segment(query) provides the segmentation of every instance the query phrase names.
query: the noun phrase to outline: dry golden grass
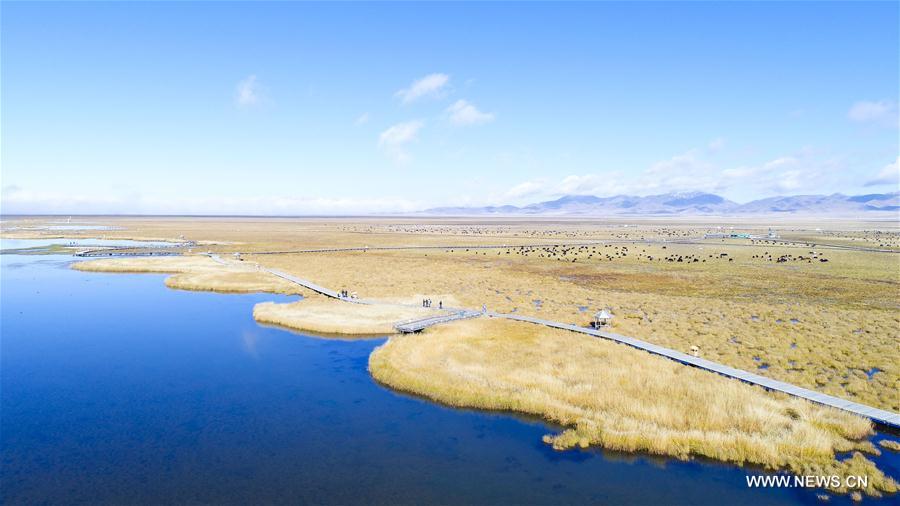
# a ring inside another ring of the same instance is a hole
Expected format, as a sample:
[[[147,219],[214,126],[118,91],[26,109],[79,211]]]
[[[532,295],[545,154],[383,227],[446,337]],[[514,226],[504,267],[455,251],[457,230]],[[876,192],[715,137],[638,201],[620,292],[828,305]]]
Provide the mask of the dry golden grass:
[[[208,248],[219,253],[242,252],[245,259],[288,272],[331,288],[357,291],[362,298],[414,302],[426,297],[450,306],[510,311],[585,325],[592,311],[608,305],[615,315],[613,331],[684,351],[699,345],[705,358],[888,410],[900,411],[900,255],[731,240],[709,240],[696,244],[634,242],[650,240],[681,240],[717,230],[713,224],[649,221],[626,228],[623,223],[573,221],[365,219],[128,219],[99,221],[124,228],[103,234],[110,238],[177,237],[220,243]],[[762,390],[591,337],[508,322],[472,321],[431,329],[421,335],[394,336],[370,358],[371,373],[384,383],[453,405],[517,411],[539,415],[568,427],[547,440],[555,446],[591,445],[685,457],[699,455],[730,462],[753,463],[803,474],[869,474],[871,494],[895,490],[895,484],[860,453],[842,462],[834,458],[835,451],[874,451],[874,445],[858,441],[871,430],[868,422],[851,415]],[[386,313],[362,315],[358,306],[313,298],[295,304],[257,306],[258,320],[320,332],[388,333],[394,321],[413,316]],[[896,223],[841,223],[823,239],[811,224],[781,224],[782,235],[799,240],[870,246],[897,245]],[[451,249],[259,255],[252,252],[358,246],[512,244],[590,240],[619,241],[585,249],[485,250]],[[234,288],[273,281],[247,273],[214,274],[218,268],[205,263],[177,269],[174,262],[153,272],[179,272],[196,280],[199,288],[223,283]],[[784,254],[794,257],[786,262],[773,261]]]
[[[161,273],[174,274],[165,280],[166,286],[177,289],[229,293],[246,293],[265,292],[287,294],[300,294],[300,287],[266,272],[260,271],[253,265],[246,265],[231,261],[226,265],[220,264],[205,256],[185,256],[183,257],[154,257],[114,258],[77,262],[71,266],[77,270],[98,272],[141,273]]]
[[[893,440],[889,440],[885,439],[880,441],[879,440],[879,445],[885,448],[896,452],[900,452],[900,442]]]
[[[402,320],[432,316],[440,313],[435,310],[397,305],[378,305],[358,304],[333,300],[320,296],[317,296],[286,304],[267,302],[257,304],[253,311],[254,318],[261,323],[273,324],[293,329],[332,334],[382,335],[395,333],[393,324]]]
[[[874,452],[873,444],[860,440],[871,432],[871,423],[859,417],[788,396],[776,394],[596,338],[514,322],[481,318],[430,329],[422,334],[394,336],[370,355],[369,372],[382,383],[454,406],[513,411],[537,415],[567,427],[562,433],[544,438],[556,448],[596,445],[621,451],[641,451],[680,458],[701,456],[723,461],[785,469],[800,474],[844,474],[860,472],[871,477],[867,494],[895,493],[898,485],[857,452],[849,461],[837,461],[834,453],[855,450]]]
[[[492,310],[517,313],[585,325],[593,311],[609,305],[615,315],[614,331],[687,352],[696,344],[705,358],[884,409],[900,411],[900,348],[898,344],[900,286],[896,271],[898,258],[878,253],[830,252],[830,263],[778,265],[753,260],[758,249],[731,246],[669,246],[664,251],[659,245],[639,247],[650,255],[727,252],[735,261],[711,261],[687,265],[619,257],[613,261],[579,258],[575,263],[494,251],[426,251],[360,252],[253,257],[264,264],[280,268],[327,286],[348,286],[365,297],[383,298],[410,293],[452,294],[465,307],[476,308],[485,303]]]
[[[900,255],[836,250],[741,240],[704,240],[701,244],[647,243],[639,240],[682,240],[717,231],[722,223],[679,220],[608,221],[517,219],[420,219],[104,218],[95,223],[123,227],[102,235],[123,238],[154,237],[220,242],[207,248],[224,253],[242,251],[247,258],[335,289],[348,288],[367,298],[415,300],[417,294],[452,305],[515,312],[584,325],[593,311],[608,305],[615,315],[614,331],[687,352],[696,344],[705,358],[840,397],[898,412],[900,407]],[[900,235],[894,222],[844,222],[828,224],[832,229],[817,232],[822,223],[796,223],[784,220],[773,223],[730,222],[746,231],[764,234],[771,224],[787,239],[874,247],[897,244]],[[341,247],[455,244],[515,244],[563,241],[624,241],[564,255],[536,250],[525,254],[518,250],[421,250],[269,255],[249,255],[254,251]],[[829,260],[775,262],[780,255],[810,256],[810,249]],[[669,262],[661,259],[677,255],[696,258],[698,262]]]

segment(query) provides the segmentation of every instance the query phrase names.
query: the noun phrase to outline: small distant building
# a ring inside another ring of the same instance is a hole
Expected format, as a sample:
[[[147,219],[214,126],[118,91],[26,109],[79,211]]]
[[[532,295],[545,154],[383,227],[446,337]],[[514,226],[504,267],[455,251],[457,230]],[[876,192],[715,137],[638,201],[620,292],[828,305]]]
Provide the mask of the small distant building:
[[[732,232],[728,233],[715,233],[705,234],[704,237],[706,239],[752,239],[757,237],[752,235],[748,233],[739,233]]]
[[[608,327],[611,323],[612,316],[606,309],[602,309],[602,310],[595,313],[592,323],[593,328],[597,328]]]
[[[695,357],[699,357],[700,355],[700,349],[697,345],[692,345],[690,349],[690,353]]]

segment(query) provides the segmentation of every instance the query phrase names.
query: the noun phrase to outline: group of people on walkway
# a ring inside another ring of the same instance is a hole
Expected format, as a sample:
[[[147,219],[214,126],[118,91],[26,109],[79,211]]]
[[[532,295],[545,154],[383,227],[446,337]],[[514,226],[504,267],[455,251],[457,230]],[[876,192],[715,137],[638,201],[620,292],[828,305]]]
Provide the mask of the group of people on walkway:
[[[340,293],[340,297],[345,298],[349,298],[350,296],[349,291],[347,290],[341,290]]]
[[[424,307],[428,308],[432,307],[432,300],[430,299],[423,299],[422,302],[422,307]],[[438,309],[442,309],[443,305],[442,306],[442,301],[439,301]]]

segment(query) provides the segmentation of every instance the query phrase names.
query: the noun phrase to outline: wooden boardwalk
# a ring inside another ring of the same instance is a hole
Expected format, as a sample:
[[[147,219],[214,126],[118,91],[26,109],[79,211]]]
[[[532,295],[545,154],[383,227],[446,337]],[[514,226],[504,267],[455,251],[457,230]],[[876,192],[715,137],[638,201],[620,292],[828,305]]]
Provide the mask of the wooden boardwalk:
[[[167,245],[144,246],[140,245],[99,247],[76,252],[73,256],[80,257],[128,257],[151,256],[178,256],[183,253],[170,250],[185,248],[191,248],[196,246],[196,242],[190,241],[182,243],[174,243]]]
[[[707,360],[633,338],[605,331],[599,330],[521,315],[498,313],[489,313],[489,316],[531,323],[586,334],[611,340],[689,365],[748,383],[760,386],[768,390],[777,391],[850,412],[868,418],[877,423],[900,429],[900,414],[868,406],[807,389]]]
[[[394,327],[398,332],[405,333],[411,333],[420,331],[428,327],[439,324],[462,319],[474,318],[482,315],[483,313],[475,311],[462,310],[458,310],[450,314],[438,315],[430,317],[401,321],[396,323]]]
[[[748,372],[620,334],[522,315],[446,308],[454,313],[399,322],[393,327],[400,332],[407,333],[420,331],[430,326],[466,318],[473,318],[486,314],[487,316],[530,323],[589,335],[607,339],[688,365],[762,387],[768,390],[781,392],[817,403],[850,412],[867,418],[878,424],[900,429],[900,414],[857,403]],[[337,292],[290,274],[274,269],[262,268],[262,270],[323,295],[343,301],[364,304],[377,304],[377,302],[343,297]],[[208,255],[218,262],[226,264],[218,255]]]
[[[284,272],[279,270],[263,268],[266,271],[276,276],[304,287],[315,292],[332,298],[344,300],[351,300],[340,296],[338,292],[321,286],[293,275]]]
[[[477,317],[482,315],[482,312],[448,308],[451,312],[428,317],[406,320],[395,323],[394,327],[398,332],[405,333],[418,332],[428,327],[457,320]],[[377,302],[361,299],[341,296],[339,292],[329,289],[293,275],[275,269],[261,268],[276,276],[304,287],[325,296],[347,302],[362,304],[377,304]],[[413,305],[409,307],[418,307]]]
[[[79,257],[92,258],[115,257],[136,257],[159,256],[181,256],[182,252],[172,251],[119,251],[97,250],[91,250],[93,251],[75,253],[75,256]]]

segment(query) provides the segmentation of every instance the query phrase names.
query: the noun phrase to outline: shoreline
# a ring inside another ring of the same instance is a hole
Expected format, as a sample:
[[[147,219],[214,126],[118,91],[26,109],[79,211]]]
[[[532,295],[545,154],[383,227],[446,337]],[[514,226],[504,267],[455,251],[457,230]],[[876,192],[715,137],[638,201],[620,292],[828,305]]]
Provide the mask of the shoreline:
[[[582,396],[565,385],[539,379],[550,371],[533,372],[534,380],[525,379],[544,359],[544,354],[531,352],[510,333],[526,337],[532,345],[556,338],[562,350],[570,348],[571,336],[537,331],[524,323],[493,320],[473,320],[448,324],[428,331],[429,339],[398,334],[374,350],[369,360],[369,372],[379,384],[453,408],[475,409],[501,413],[512,412],[535,417],[553,426],[563,427],[559,433],[546,435],[542,440],[557,450],[594,447],[632,454],[640,453],[682,460],[698,457],[739,466],[748,464],[771,470],[786,470],[799,475],[826,469],[839,475],[860,472],[876,478],[867,494],[896,493],[898,484],[864,457],[864,453],[879,453],[868,439],[873,433],[869,422],[854,415],[685,367],[658,357],[643,356],[636,350],[624,350],[607,341],[577,338],[581,345],[598,349],[607,358],[629,354],[639,367],[668,370],[667,379],[656,385],[668,391],[666,396],[632,390],[626,399],[611,400],[597,411],[589,407],[596,397],[608,397],[604,380]],[[586,361],[580,353],[568,353],[558,358],[570,368],[575,362],[590,363],[590,368],[616,367],[598,356]],[[645,416],[628,420],[626,413],[634,405],[637,412],[656,413],[660,402],[682,414]],[[765,415],[767,422],[754,426],[753,400],[778,409]],[[485,360],[467,362],[462,358],[477,354],[485,341],[491,341],[493,349]],[[686,397],[708,399],[710,404],[687,407],[669,399]],[[776,423],[788,431],[780,443],[766,427]],[[705,428],[689,420],[700,413],[717,429]],[[677,429],[667,419],[679,420],[694,428]],[[851,453],[854,457],[845,461],[837,460],[837,453]],[[822,436],[831,440],[828,447],[820,447]],[[594,384],[595,379],[576,373],[577,377]],[[718,412],[720,418],[709,419],[709,412]],[[807,447],[803,439],[807,437],[816,444]],[[731,407],[720,411],[717,407],[723,402]],[[764,450],[771,443],[779,449]],[[509,371],[497,365],[505,361]],[[841,494],[849,490],[828,489]],[[611,382],[619,387],[624,384],[619,380]],[[695,392],[709,389],[708,395]]]
[[[77,261],[71,264],[71,269],[88,272],[123,273],[146,273],[169,274],[165,280],[165,285],[170,288],[192,291],[206,291],[222,293],[247,293],[262,292],[289,295],[303,295],[297,286],[269,275],[249,266],[225,265],[218,264],[208,257],[204,256],[184,256],[111,258]]]
[[[394,323],[402,320],[433,315],[423,308],[399,306],[389,306],[354,304],[327,299],[323,296],[315,295],[296,302],[288,303],[263,302],[255,305],[253,311],[254,318],[257,322],[275,325],[297,331],[307,331],[350,336],[359,335],[395,335]]]
[[[204,256],[145,258],[137,259],[138,267],[132,259],[106,259],[75,263],[72,267],[78,270],[97,272],[159,272],[173,274],[165,280],[168,287],[200,291],[223,291],[233,293],[246,293],[252,291],[281,292],[251,288],[247,280],[230,279],[226,281],[222,279],[250,271],[254,274],[274,277],[236,263],[219,264]],[[440,371],[441,363],[436,364],[413,380],[391,377],[392,365],[383,360],[384,351],[398,342],[406,342],[408,336],[392,336],[369,357],[369,372],[375,380],[391,388],[412,393],[451,406],[526,413],[557,423],[547,409],[537,408],[522,410],[520,405],[483,403],[458,395],[458,385],[443,393],[438,387],[423,388],[423,379]],[[547,436],[544,441],[558,449],[593,446],[627,452],[644,451],[654,454],[677,458],[705,457],[713,460],[738,464],[750,462],[776,469],[788,468],[791,463],[781,460],[774,463],[758,456],[749,459],[729,457],[714,452],[676,449],[682,447],[682,443],[678,443],[675,450],[646,441],[642,444],[629,439],[625,442],[605,439],[585,429],[584,422],[562,418],[557,421],[569,427],[559,434]],[[366,306],[328,300],[323,297],[315,296],[299,302],[280,304],[263,302],[254,307],[254,319],[261,323],[271,323],[294,330],[331,333],[335,328],[334,317],[326,317],[315,323],[317,311],[327,313],[333,308],[348,309]],[[834,440],[837,446],[832,447],[830,465],[819,457],[817,465],[828,467],[836,472],[862,467],[879,478],[868,493],[873,495],[896,492],[896,483],[876,470],[867,468],[871,463],[860,454],[844,464],[834,459],[838,451],[869,451],[865,444],[842,436],[842,440]],[[389,322],[387,318],[376,322],[367,319],[367,315],[358,313],[356,322],[360,327],[341,334],[351,339],[354,334],[388,334],[384,330]],[[429,330],[414,337],[421,343],[433,343],[434,335],[457,327],[449,324],[446,328]],[[304,302],[309,304],[295,317],[278,316],[279,310],[304,308]],[[832,429],[843,432],[840,426],[856,423],[847,418]],[[795,461],[789,469],[795,472],[804,470]],[[223,285],[238,287],[232,291],[221,290]],[[209,274],[208,270],[216,270],[217,274]],[[296,285],[292,285],[294,291],[300,291]],[[422,351],[412,350],[413,356]],[[485,388],[490,392],[490,381]],[[829,414],[823,421],[833,417]],[[824,426],[832,426],[829,421]]]

